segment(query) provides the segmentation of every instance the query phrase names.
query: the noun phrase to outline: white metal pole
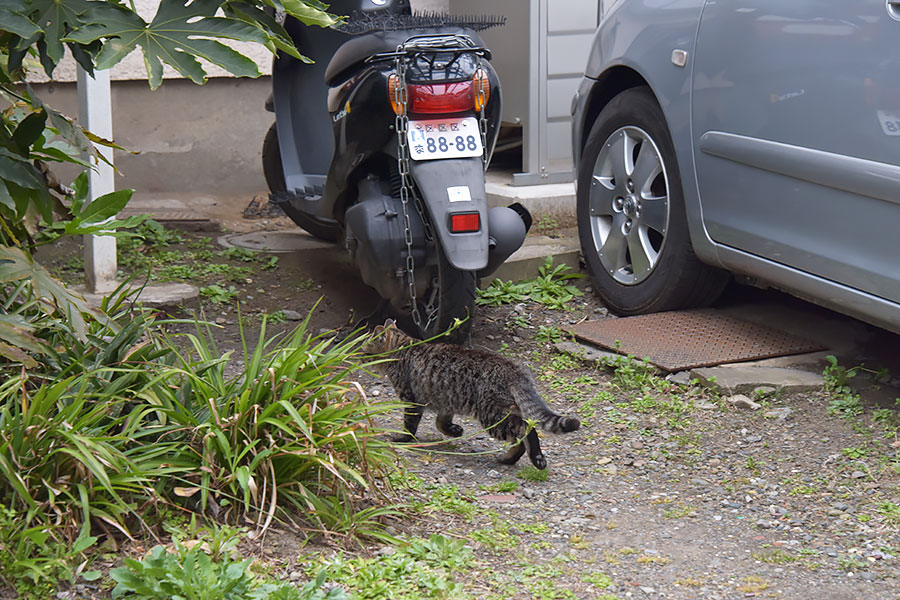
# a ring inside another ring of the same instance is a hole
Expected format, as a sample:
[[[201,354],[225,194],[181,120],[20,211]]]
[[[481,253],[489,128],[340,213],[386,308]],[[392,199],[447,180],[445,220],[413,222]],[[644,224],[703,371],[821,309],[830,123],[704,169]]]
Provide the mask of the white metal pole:
[[[79,66],[77,77],[77,85],[79,101],[79,122],[82,127],[107,140],[112,140],[112,112],[109,70],[95,71],[93,78]],[[116,239],[111,236],[85,236],[84,242],[85,258],[85,280],[87,291],[100,294],[112,291],[117,286],[116,277],[117,270]],[[113,158],[113,149],[97,145],[97,149],[111,164],[99,160],[96,169],[89,172],[89,201],[115,190],[114,171],[111,165]]]

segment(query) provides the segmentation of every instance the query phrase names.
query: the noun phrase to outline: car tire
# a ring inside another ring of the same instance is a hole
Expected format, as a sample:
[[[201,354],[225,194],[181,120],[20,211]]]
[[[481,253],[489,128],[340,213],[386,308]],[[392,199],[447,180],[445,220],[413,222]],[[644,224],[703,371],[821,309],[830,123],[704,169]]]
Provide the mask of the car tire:
[[[267,132],[262,146],[262,157],[263,175],[271,193],[286,192],[286,186],[277,133],[277,126],[273,123]],[[341,231],[339,224],[335,221],[312,216],[296,209],[288,203],[278,204],[288,217],[303,229],[315,237],[333,243],[340,239]]]
[[[664,115],[651,91],[646,86],[622,91],[605,106],[591,128],[578,170],[577,213],[581,249],[596,290],[608,309],[619,315],[633,315],[709,305],[719,296],[728,279],[727,273],[700,262],[692,249],[684,204],[683,190],[675,152]]]

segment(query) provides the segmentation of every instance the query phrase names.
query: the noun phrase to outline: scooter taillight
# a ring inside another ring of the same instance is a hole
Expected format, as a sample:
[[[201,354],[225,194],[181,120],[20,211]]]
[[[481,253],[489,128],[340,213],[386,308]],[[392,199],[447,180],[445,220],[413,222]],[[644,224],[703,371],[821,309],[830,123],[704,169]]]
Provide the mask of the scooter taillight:
[[[471,81],[448,83],[412,84],[407,85],[408,108],[410,113],[419,114],[450,114],[474,110],[479,113],[487,103],[490,97],[490,85],[487,73],[480,68]],[[397,101],[397,87],[399,83],[399,77],[393,73],[388,79],[388,95],[395,114],[399,114],[400,108]]]

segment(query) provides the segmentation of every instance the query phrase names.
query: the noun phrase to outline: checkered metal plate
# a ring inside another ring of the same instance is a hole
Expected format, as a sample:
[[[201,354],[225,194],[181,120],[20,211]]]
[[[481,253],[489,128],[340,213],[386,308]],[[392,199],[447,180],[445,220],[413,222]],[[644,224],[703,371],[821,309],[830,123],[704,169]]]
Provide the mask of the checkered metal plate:
[[[643,359],[667,371],[679,371],[691,368],[796,354],[820,350],[824,347],[813,341],[760,324],[748,322],[711,310],[691,310],[666,312],[631,317],[606,319],[599,321],[587,321],[567,328],[577,339],[621,353]]]

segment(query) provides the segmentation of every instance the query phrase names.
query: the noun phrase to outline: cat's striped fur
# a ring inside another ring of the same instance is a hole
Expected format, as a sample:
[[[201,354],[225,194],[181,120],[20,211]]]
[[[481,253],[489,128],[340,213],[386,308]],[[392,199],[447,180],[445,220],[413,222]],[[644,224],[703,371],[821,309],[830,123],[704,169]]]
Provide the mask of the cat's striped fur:
[[[561,415],[552,410],[538,393],[532,376],[529,370],[494,352],[440,343],[416,344],[390,321],[376,328],[376,335],[366,347],[368,354],[386,354],[391,360],[376,367],[388,376],[401,400],[408,405],[404,414],[405,434],[395,436],[395,441],[412,441],[425,409],[437,412],[436,428],[447,436],[458,437],[463,433],[462,427],[452,422],[454,414],[474,416],[494,438],[514,444],[499,460],[505,464],[514,464],[527,451],[531,462],[539,469],[546,469],[546,460],[541,451],[537,433],[534,429],[529,432],[526,420],[532,420],[547,432],[562,433],[577,430],[580,426],[578,419]]]

